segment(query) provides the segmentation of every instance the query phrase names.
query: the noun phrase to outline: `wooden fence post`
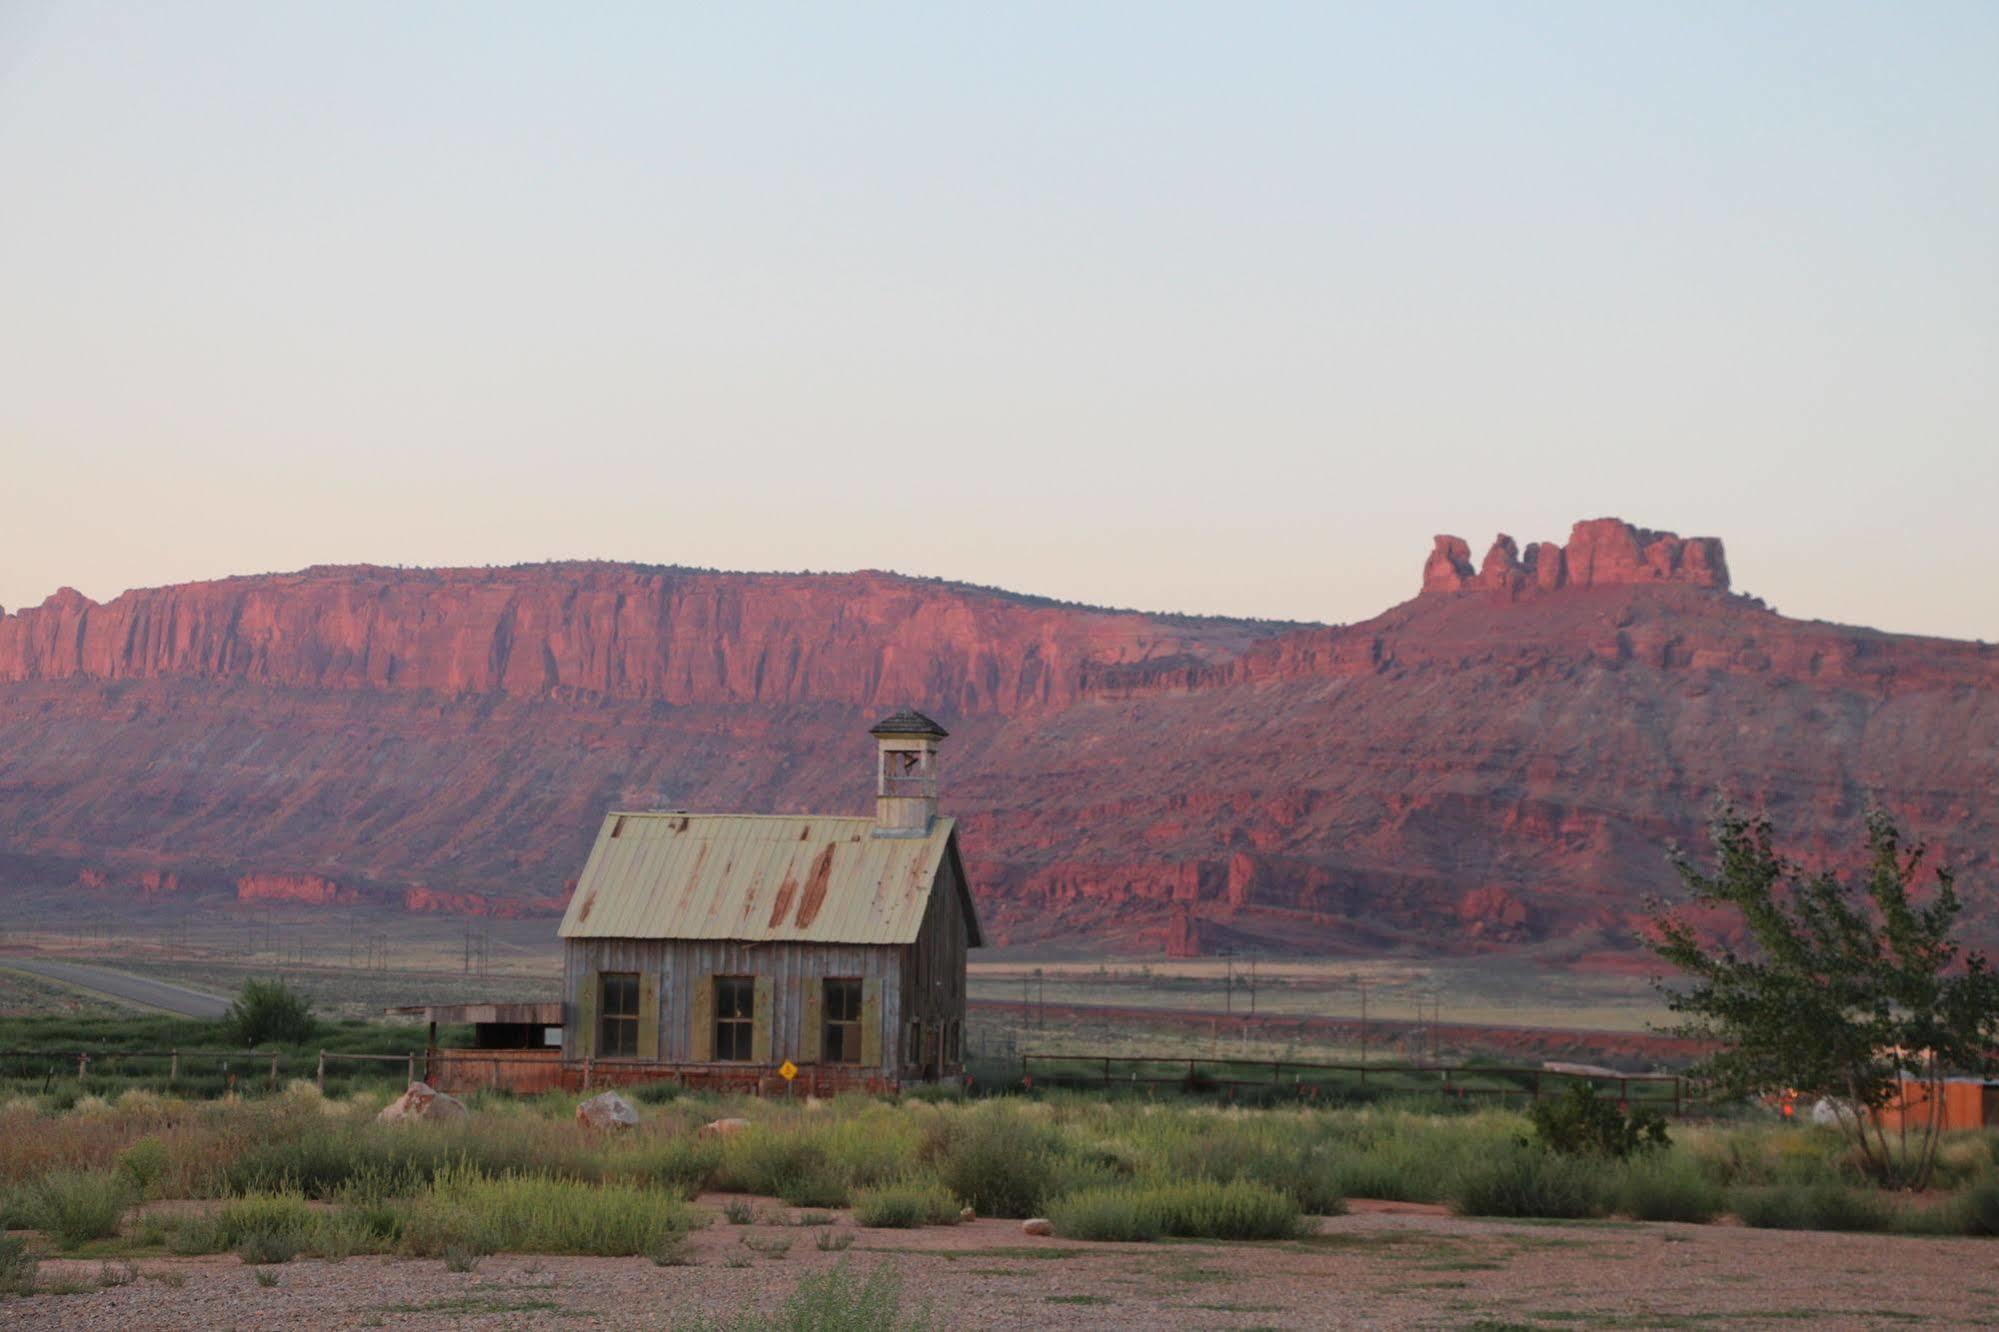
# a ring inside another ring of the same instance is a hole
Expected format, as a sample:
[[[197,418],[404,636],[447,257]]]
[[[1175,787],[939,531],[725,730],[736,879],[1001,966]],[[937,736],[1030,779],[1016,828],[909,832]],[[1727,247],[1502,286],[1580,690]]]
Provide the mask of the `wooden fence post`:
[[[179,1060],[179,1052],[176,1048],[170,1052],[169,1084],[172,1085],[177,1081]]]
[[[407,1053],[407,1082],[412,1083],[416,1082],[415,1065],[415,1053],[412,1051]]]
[[[89,1061],[88,1053],[79,1051],[78,1058],[77,1077],[80,1083],[85,1078]]]
[[[269,1085],[271,1090],[276,1091],[278,1083],[279,1054],[275,1050],[271,1053],[269,1073]]]
[[[321,1049],[318,1054],[315,1082],[318,1089],[323,1093],[325,1086],[325,1079],[327,1058],[325,1049]]]

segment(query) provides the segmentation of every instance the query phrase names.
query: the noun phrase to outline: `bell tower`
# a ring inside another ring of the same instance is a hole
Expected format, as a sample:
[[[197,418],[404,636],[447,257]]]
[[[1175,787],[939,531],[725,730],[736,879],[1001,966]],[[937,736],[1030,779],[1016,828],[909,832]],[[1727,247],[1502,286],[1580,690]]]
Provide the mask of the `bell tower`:
[[[936,721],[907,707],[873,726],[870,732],[877,744],[877,797],[874,836],[926,837],[937,811],[939,784],[938,747],[948,733]]]

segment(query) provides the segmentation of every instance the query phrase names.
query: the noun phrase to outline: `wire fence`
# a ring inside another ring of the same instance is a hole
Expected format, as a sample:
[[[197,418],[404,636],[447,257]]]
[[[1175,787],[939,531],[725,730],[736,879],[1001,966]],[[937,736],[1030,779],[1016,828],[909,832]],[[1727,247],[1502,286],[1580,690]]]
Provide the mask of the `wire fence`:
[[[1614,1091],[1620,1103],[1678,1116],[1706,1108],[1705,1087],[1684,1075],[1461,1064],[1375,1063],[1219,1058],[1020,1053],[1020,1079],[1026,1087],[1078,1087],[1166,1089],[1219,1095],[1226,1099],[1294,1097],[1304,1100],[1365,1098],[1377,1095],[1431,1095],[1499,1104],[1526,1103],[1561,1094],[1578,1083]]]

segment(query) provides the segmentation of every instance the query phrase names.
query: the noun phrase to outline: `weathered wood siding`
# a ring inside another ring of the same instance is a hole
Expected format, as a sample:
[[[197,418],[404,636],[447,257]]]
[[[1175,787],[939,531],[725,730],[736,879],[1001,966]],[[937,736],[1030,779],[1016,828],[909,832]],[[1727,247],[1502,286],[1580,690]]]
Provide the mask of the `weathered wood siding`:
[[[897,1029],[907,1077],[950,1075],[962,1069],[962,1044],[966,1005],[967,926],[952,858],[947,857],[942,864],[906,972],[901,1006],[903,1026]]]
[[[829,978],[859,978],[878,999],[882,1077],[905,1077],[898,1059],[902,1044],[887,1035],[902,1030],[905,987],[903,979],[905,947],[608,939],[567,940],[564,952],[565,1017],[563,1059],[572,1063],[595,1053],[595,976],[605,972],[631,972],[641,976],[640,1051],[657,1050],[656,1062],[670,1065],[705,1064],[711,1061],[713,1010],[706,987],[714,976],[750,976],[758,979],[757,1047],[768,1067],[790,1059],[804,1066],[817,1062],[818,1033],[806,1034],[808,1012],[817,1013],[819,982]]]

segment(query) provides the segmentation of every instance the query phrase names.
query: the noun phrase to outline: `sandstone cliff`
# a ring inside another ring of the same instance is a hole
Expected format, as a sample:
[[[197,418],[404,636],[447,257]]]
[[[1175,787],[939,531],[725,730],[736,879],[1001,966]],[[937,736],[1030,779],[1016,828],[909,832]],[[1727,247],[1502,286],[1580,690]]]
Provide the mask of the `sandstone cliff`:
[[[1094,610],[893,575],[730,575],[588,564],[494,571],[329,570],[135,592],[98,607],[71,593],[0,621],[0,872],[13,885],[86,884],[188,900],[229,890],[254,899],[314,866],[314,892],[423,910],[506,914],[556,911],[607,806],[861,813],[869,802],[867,722],[904,701],[936,711],[955,732],[945,751],[946,788],[990,935],[1182,949],[1249,944],[1305,949],[1580,947],[1629,950],[1643,895],[1669,885],[1661,847],[1697,838],[1708,803],[1721,792],[1768,808],[1804,855],[1831,858],[1846,850],[1867,801],[1882,800],[1959,864],[1980,929],[1999,935],[1999,650],[1787,619],[1731,591],[1721,545],[1600,520],[1578,525],[1564,544],[1496,542],[1475,569],[1466,543],[1444,538],[1423,569],[1422,594],[1359,625],[1303,628]]]

